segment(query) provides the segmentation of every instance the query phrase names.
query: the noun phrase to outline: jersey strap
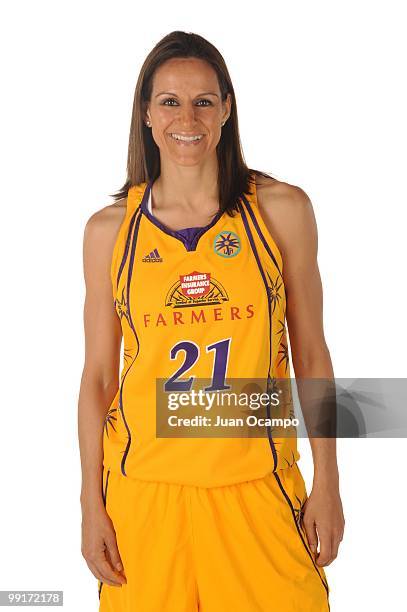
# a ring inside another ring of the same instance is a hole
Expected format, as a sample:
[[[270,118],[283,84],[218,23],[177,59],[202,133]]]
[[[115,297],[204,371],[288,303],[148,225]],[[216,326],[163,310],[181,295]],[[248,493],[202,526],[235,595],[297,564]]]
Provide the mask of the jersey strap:
[[[134,232],[138,232],[141,216],[141,202],[147,183],[144,182],[137,185],[130,187],[126,201],[126,213],[118,232],[113,249],[111,264],[111,277],[113,296],[114,300],[116,300],[119,282],[125,266],[129,264],[130,254],[130,245],[134,242],[132,239]]]
[[[254,174],[249,184],[252,186],[252,191],[242,195],[243,208],[246,215],[241,215],[247,217],[250,226],[258,241],[260,241],[262,246],[273,263],[280,275],[282,274],[283,266],[283,260],[282,255],[277,245],[264,221],[261,213],[260,212],[257,194],[257,189]]]

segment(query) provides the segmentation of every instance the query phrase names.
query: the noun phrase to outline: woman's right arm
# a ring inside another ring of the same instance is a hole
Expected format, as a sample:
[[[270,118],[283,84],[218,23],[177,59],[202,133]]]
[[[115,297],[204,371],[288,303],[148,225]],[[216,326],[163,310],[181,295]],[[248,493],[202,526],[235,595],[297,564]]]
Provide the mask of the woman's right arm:
[[[119,382],[120,352],[122,335],[120,321],[114,307],[111,282],[110,269],[114,243],[125,213],[123,201],[107,206],[92,215],[86,223],[83,244],[83,262],[86,293],[84,308],[85,355],[78,402],[78,430],[82,475],[82,482],[80,498],[82,510],[82,553],[92,573],[100,580],[108,584],[120,586],[125,580],[112,522],[104,506],[102,493],[103,439],[104,420],[109,407],[118,389]]]

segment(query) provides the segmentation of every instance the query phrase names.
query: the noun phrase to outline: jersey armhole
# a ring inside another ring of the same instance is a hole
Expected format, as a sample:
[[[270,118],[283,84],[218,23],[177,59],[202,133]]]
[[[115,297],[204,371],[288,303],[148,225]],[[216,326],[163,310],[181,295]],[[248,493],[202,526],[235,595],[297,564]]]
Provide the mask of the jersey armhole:
[[[126,201],[126,211],[116,236],[112,252],[110,272],[113,299],[115,302],[117,295],[118,273],[120,264],[125,252],[125,240],[126,228],[129,229],[129,223],[132,213],[129,204],[129,199],[127,196]]]
[[[257,233],[267,252],[268,252],[267,245],[277,261],[280,272],[282,275],[284,264],[282,254],[264,220],[259,208],[257,196],[257,188],[255,182],[255,177],[253,178],[254,184],[251,180],[252,194],[247,194],[249,202],[251,205],[258,227],[256,227],[256,223],[252,220]]]
[[[255,209],[257,213],[257,219],[261,230],[264,236],[266,242],[269,246],[278,263],[279,268],[281,273],[283,272],[283,266],[284,264],[282,254],[276,243],[267,226],[263,219],[260,211],[257,205]]]
[[[118,286],[121,275],[129,255],[130,245],[131,240],[134,233],[134,229],[139,220],[136,222],[136,217],[141,214],[141,201],[148,182],[143,182],[136,185],[131,186],[128,191],[126,201],[126,212],[117,234],[112,253],[110,273],[111,277],[112,291],[114,302],[117,297]]]

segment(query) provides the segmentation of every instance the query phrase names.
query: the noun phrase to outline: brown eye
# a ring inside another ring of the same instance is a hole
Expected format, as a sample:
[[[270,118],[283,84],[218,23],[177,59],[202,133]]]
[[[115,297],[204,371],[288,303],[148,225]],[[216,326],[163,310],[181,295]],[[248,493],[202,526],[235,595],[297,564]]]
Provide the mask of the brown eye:
[[[209,104],[206,104],[203,106],[212,105],[212,102],[210,100],[206,99],[202,99],[198,101],[201,102],[205,102]]]
[[[164,105],[168,105],[165,103],[170,102],[175,102],[177,101],[173,98],[168,98],[167,100],[166,98],[162,104]],[[169,105],[172,106],[172,104]]]

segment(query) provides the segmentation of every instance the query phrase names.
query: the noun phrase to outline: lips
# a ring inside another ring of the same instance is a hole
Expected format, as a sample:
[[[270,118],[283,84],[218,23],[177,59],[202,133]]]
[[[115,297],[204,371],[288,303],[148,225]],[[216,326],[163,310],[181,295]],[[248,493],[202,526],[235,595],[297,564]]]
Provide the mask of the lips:
[[[198,142],[202,140],[203,136],[202,134],[185,135],[176,133],[170,133],[170,137],[175,140],[179,142],[183,142],[188,143]]]
[[[204,139],[204,135],[200,133],[201,138],[189,138],[185,136],[184,135],[182,139],[174,137],[172,133],[168,134],[169,138],[173,141],[176,146],[182,148],[188,148],[199,147],[199,145]],[[187,138],[186,140],[184,139]]]

